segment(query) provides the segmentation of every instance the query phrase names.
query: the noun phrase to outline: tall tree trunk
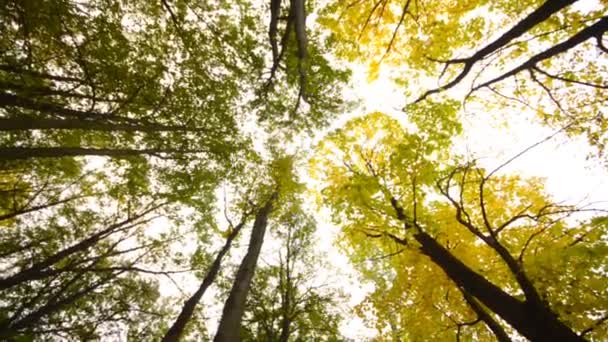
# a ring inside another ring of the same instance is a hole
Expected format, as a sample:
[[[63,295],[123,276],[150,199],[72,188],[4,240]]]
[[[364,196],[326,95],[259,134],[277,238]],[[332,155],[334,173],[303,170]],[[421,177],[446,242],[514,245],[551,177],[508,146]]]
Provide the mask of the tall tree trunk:
[[[307,43],[308,43],[306,33],[306,17],[305,0],[291,0],[291,4],[294,15],[295,27],[296,39],[298,48],[297,51],[297,55],[300,60],[308,58]]]
[[[35,77],[39,78],[63,82],[72,82],[81,84],[85,84],[86,81],[78,78],[72,77],[61,76],[53,75],[37,71],[28,70],[23,68],[19,66],[7,64],[0,64],[0,70],[17,74],[21,74]]]
[[[162,149],[121,149],[99,148],[67,147],[0,147],[0,160],[20,160],[36,158],[54,158],[84,156],[98,156],[121,157],[144,155],[156,155],[164,153],[192,153],[205,152],[201,150]]]
[[[289,336],[290,336],[290,332],[291,320],[287,317],[283,317],[281,324],[281,333],[279,338],[279,342],[288,342]]]
[[[217,333],[214,339],[215,342],[235,342],[240,341],[240,328],[246,299],[255,270],[263,242],[268,221],[268,217],[272,210],[272,206],[278,195],[276,190],[270,197],[264,206],[257,212],[252,231],[249,246],[246,254],[242,261],[235,278],[232,288],[224,306]]]
[[[68,118],[76,118],[82,120],[111,120],[115,122],[139,124],[145,123],[142,120],[115,115],[110,113],[102,113],[87,111],[83,111],[66,108],[56,104],[46,102],[36,101],[20,96],[9,94],[4,92],[0,92],[0,107],[18,107],[36,111],[47,114],[57,116]]]
[[[283,266],[281,264],[281,274],[280,287],[282,303],[281,308],[282,312],[281,329],[279,338],[279,342],[287,342],[289,338],[290,332],[292,304],[291,303],[292,288],[291,269],[290,265],[292,257],[291,240],[291,227],[289,227],[287,232],[286,245],[286,259]]]
[[[521,334],[532,341],[585,341],[562,322],[546,307],[540,307],[532,303],[523,302],[513,297],[471,269],[454,256],[431,236],[423,232],[418,232],[413,237],[421,244],[420,251],[426,255],[437,265],[460,287],[483,303],[487,307],[507,322]]]
[[[217,255],[201,284],[199,288],[184,304],[182,310],[177,318],[162,340],[162,342],[170,342],[179,341],[180,338],[186,325],[190,320],[193,314],[195,308],[207,289],[214,281],[220,269],[222,259],[229,250],[232,242],[245,224],[245,220],[242,220],[233,230],[228,237],[224,245]]]
[[[148,133],[157,132],[196,132],[209,133],[209,130],[198,128],[191,128],[183,126],[172,126],[148,123],[143,123],[139,124],[131,123],[127,124],[123,123],[114,123],[103,120],[62,119],[37,118],[27,117],[13,117],[11,118],[0,118],[0,131],[32,130],[61,129],[69,130],[76,129],[95,131],[115,131],[138,132],[144,132]]]

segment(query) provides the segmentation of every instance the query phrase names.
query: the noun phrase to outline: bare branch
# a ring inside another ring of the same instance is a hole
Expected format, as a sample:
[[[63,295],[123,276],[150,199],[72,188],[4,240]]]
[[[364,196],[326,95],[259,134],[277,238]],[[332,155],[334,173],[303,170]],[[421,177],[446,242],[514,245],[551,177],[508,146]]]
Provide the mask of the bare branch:
[[[564,82],[573,83],[586,86],[603,89],[608,89],[608,85],[595,84],[593,83],[573,79],[549,73],[541,69],[537,66],[533,66],[532,70],[540,73],[546,76],[546,77],[562,81]]]

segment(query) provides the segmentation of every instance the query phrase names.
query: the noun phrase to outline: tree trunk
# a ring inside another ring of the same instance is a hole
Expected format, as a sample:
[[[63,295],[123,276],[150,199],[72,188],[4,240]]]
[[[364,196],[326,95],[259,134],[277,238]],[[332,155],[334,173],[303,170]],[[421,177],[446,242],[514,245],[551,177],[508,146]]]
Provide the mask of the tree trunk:
[[[125,117],[107,113],[90,112],[82,111],[66,108],[56,104],[46,102],[34,101],[30,99],[15,95],[9,94],[4,92],[0,92],[0,107],[18,107],[36,111],[52,115],[70,118],[76,118],[82,120],[113,120],[116,122],[142,124],[141,120]]]
[[[19,66],[7,64],[0,65],[0,70],[8,72],[17,74],[21,74],[35,77],[43,79],[46,79],[63,82],[72,82],[82,84],[86,83],[84,80],[73,77],[60,76],[48,74],[41,72],[24,69]]]
[[[296,39],[298,48],[297,53],[298,57],[300,60],[308,58],[307,44],[306,27],[306,17],[305,0],[291,0],[291,5],[293,8],[292,10],[294,14],[295,27]]]
[[[493,319],[493,318],[477,301],[477,300],[464,290],[459,287],[465,299],[465,300],[477,315],[493,333],[499,342],[511,342],[510,338],[501,325]]]
[[[281,333],[279,338],[279,342],[288,342],[288,341],[290,334],[290,328],[291,322],[288,318],[284,317],[281,323]]]
[[[282,304],[281,306],[282,311],[281,330],[279,340],[279,342],[288,342],[290,331],[292,306],[291,301],[292,288],[291,271],[290,265],[292,257],[291,242],[291,227],[289,227],[286,240],[286,259],[284,263],[282,261],[281,270],[281,279],[279,283],[280,287]]]
[[[418,232],[413,237],[421,244],[420,251],[426,255],[437,265],[460,287],[465,291],[479,300],[487,307],[507,322],[521,334],[532,341],[585,341],[561,322],[548,308],[520,301],[505,292],[471,269],[454,256],[433,238],[424,232]]]
[[[214,339],[215,342],[235,342],[240,341],[240,328],[246,300],[262,246],[267,225],[268,217],[272,210],[273,203],[279,194],[275,191],[263,207],[257,212],[252,231],[249,246],[246,254],[237,272],[232,288],[224,306],[217,333]]]
[[[84,156],[97,156],[120,157],[143,155],[155,155],[163,153],[192,153],[205,152],[201,150],[160,149],[142,149],[138,150],[132,149],[87,148],[78,147],[2,147],[0,150],[0,160],[21,160],[35,158],[54,158]]]
[[[185,303],[178,317],[174,323],[163,338],[161,342],[170,342],[179,341],[180,338],[186,325],[190,320],[196,306],[204,294],[206,290],[214,281],[220,269],[222,259],[229,250],[232,242],[236,237],[246,222],[243,220],[233,230],[228,237],[224,245],[217,255],[201,284],[199,288]]]
[[[76,129],[94,131],[116,131],[153,133],[154,132],[200,132],[207,133],[210,131],[200,128],[190,128],[182,126],[170,126],[157,124],[145,123],[138,124],[132,123],[128,124],[108,122],[104,120],[61,119],[36,118],[28,117],[15,117],[11,118],[0,118],[0,131],[32,130],[61,129],[71,130]]]

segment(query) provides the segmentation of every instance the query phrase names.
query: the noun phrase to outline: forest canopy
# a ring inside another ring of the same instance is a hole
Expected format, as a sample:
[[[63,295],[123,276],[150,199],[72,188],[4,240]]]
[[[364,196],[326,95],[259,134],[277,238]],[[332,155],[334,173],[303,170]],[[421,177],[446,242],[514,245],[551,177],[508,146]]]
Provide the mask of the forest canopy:
[[[190,341],[603,341],[608,337],[608,208],[601,179],[606,179],[608,130],[608,3],[604,0],[489,1],[377,0],[228,0],[224,1],[178,0],[7,0],[0,8],[0,339],[10,341],[79,340]],[[556,157],[571,174],[558,180],[555,167],[533,168]],[[555,144],[531,161],[525,157],[549,144]],[[597,171],[589,179],[571,176],[592,168]],[[591,193],[576,192],[592,183],[601,184]],[[574,149],[579,158],[568,158],[565,149]],[[512,136],[539,137],[524,141],[512,140]]]

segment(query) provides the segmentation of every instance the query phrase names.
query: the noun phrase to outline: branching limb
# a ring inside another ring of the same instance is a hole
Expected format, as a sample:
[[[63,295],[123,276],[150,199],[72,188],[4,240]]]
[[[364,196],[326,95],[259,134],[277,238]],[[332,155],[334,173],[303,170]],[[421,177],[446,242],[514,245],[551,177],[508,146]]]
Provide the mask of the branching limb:
[[[589,39],[602,34],[608,30],[608,16],[604,16],[594,24],[583,29],[565,41],[551,47],[544,51],[533,56],[525,62],[505,73],[488,81],[476,86],[472,90],[473,92],[480,89],[501,81],[518,73],[525,70],[534,68],[541,61],[548,59],[565,52],[575,47]]]
[[[465,78],[472,69],[474,65],[490,54],[506,45],[511,41],[527,32],[533,27],[549,18],[553,14],[575,2],[577,0],[548,0],[525,18],[520,21],[508,31],[498,38],[468,58],[455,59],[443,61],[446,65],[455,64],[464,64],[463,69],[454,79],[443,86],[433,89],[427,91],[413,102],[416,103],[421,102],[429,96],[436,93],[442,92],[453,87]]]
[[[597,43],[597,45],[600,50],[605,53],[608,53],[608,49],[604,44],[602,38],[603,40],[603,34],[598,34],[595,36]]]
[[[478,303],[476,299],[472,296],[464,289],[459,287],[460,290],[464,297],[466,301],[473,310],[477,315],[479,319],[483,321],[486,325],[494,334],[499,342],[510,342],[511,340],[502,327],[499,323],[495,321],[491,315],[487,313],[485,309]]]
[[[379,5],[383,3],[386,4],[387,0],[380,0],[376,2],[375,2],[371,10],[366,19],[357,39],[357,41],[361,39],[361,37],[366,29],[374,13],[379,6]],[[346,7],[348,8],[353,7],[354,3]]]

